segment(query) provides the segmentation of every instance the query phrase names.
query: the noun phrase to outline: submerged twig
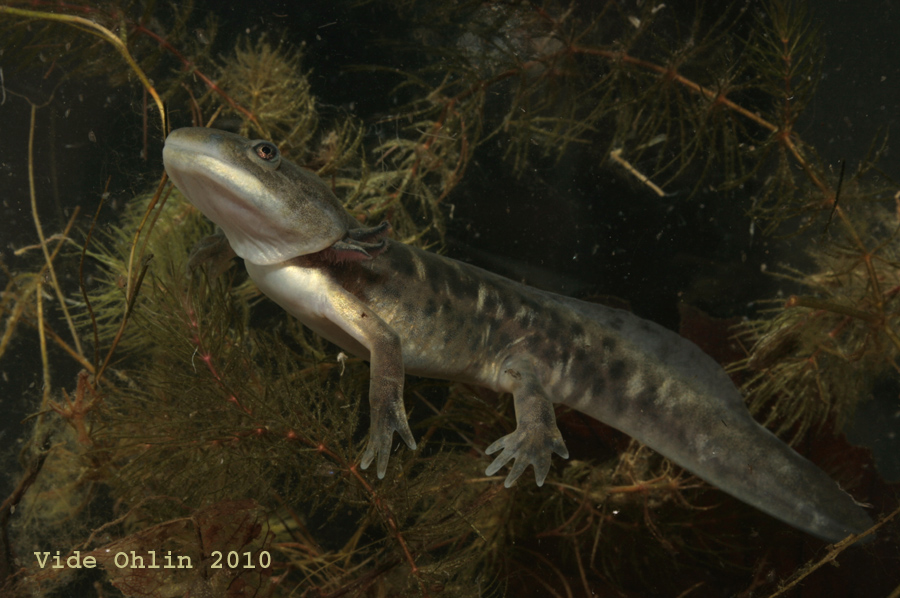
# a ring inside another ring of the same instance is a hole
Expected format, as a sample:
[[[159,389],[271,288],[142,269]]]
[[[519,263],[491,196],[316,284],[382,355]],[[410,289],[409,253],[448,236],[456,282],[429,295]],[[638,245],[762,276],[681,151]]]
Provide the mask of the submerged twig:
[[[128,64],[147,91],[153,98],[159,111],[161,122],[161,130],[164,135],[167,129],[165,108],[161,99],[146,75],[134,59],[122,39],[105,27],[91,20],[70,14],[54,13],[21,9],[5,6],[0,6],[0,12],[22,17],[48,21],[60,22],[74,27],[100,38],[112,45]]]
[[[797,585],[804,579],[828,563],[834,563],[839,555],[862,539],[872,535],[900,514],[900,506],[891,513],[883,517],[869,529],[859,534],[852,534],[843,540],[829,547],[828,552],[818,561],[808,563],[795,573],[776,591],[768,596],[768,598],[776,598],[785,594]]]

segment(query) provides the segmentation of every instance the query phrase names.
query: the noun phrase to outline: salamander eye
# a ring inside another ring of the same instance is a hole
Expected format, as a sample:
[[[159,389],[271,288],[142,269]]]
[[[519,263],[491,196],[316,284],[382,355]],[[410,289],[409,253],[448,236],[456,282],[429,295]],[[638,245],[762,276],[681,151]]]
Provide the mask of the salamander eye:
[[[279,155],[278,149],[272,144],[268,142],[261,142],[254,146],[254,150],[259,158],[268,161],[276,161]]]

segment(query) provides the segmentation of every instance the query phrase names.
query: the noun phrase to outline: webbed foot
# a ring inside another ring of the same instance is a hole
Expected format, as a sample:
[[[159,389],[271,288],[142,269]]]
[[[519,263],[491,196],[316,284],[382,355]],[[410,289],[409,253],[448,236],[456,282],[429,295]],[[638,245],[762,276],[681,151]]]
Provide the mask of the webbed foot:
[[[489,455],[501,450],[502,451],[485,471],[486,476],[492,476],[511,460],[516,460],[504,483],[508,489],[525,470],[529,464],[534,465],[536,484],[542,486],[550,469],[552,452],[568,459],[568,452],[561,434],[554,424],[552,429],[542,423],[538,422],[533,424],[519,425],[514,432],[499,439],[490,445],[484,452]]]
[[[395,430],[411,450],[416,450],[416,445],[401,401],[371,406],[371,424],[368,442],[360,463],[361,469],[366,470],[377,456],[376,472],[379,479],[383,479],[385,475],[392,445],[392,437]]]
[[[188,270],[192,273],[202,266],[207,265],[210,280],[216,278],[233,265],[236,254],[221,229],[216,234],[208,236],[199,241],[192,249],[188,259]]]

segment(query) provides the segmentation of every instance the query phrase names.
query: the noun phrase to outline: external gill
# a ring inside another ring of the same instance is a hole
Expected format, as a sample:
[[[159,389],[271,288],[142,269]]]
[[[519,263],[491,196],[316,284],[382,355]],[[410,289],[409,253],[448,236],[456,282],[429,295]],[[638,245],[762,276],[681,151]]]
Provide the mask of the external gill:
[[[337,262],[367,260],[372,259],[384,251],[387,243],[386,238],[392,228],[387,220],[375,227],[350,229],[345,237],[322,252],[323,256],[330,262]]]

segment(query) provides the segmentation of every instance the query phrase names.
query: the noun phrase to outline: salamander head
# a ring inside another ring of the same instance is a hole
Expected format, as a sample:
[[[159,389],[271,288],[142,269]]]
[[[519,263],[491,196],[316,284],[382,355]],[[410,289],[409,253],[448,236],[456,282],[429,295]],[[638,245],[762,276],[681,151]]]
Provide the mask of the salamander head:
[[[317,175],[283,159],[275,144],[262,140],[250,140],[235,134],[207,128],[183,128],[172,131],[166,140],[163,152],[165,169],[175,185],[194,205],[223,230],[236,254],[254,264],[267,265],[323,250],[345,237],[349,229],[359,226]]]

